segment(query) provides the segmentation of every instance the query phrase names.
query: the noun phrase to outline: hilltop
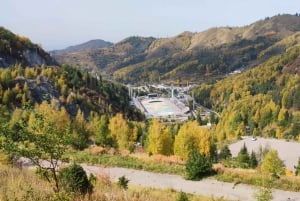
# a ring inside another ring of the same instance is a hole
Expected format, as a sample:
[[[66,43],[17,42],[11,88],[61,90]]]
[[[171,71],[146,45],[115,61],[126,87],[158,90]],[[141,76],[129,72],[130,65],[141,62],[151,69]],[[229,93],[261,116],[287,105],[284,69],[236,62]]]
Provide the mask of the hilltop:
[[[82,51],[98,49],[99,48],[104,48],[109,47],[113,45],[113,43],[99,39],[95,39],[78,45],[70,46],[64,49],[60,50],[56,50],[50,51],[50,54],[53,55],[57,55],[70,53]]]
[[[98,71],[104,76],[123,82],[137,82],[141,80],[148,82],[156,82],[160,80],[181,82],[190,81],[199,81],[213,78],[223,76],[238,69],[244,69],[251,68],[265,61],[272,56],[280,53],[280,49],[274,52],[270,52],[262,57],[258,57],[261,53],[277,42],[295,33],[300,30],[300,17],[291,15],[280,15],[264,19],[243,27],[220,27],[214,28],[198,33],[184,32],[174,37],[167,38],[139,37],[129,37],[120,42],[115,44],[110,47],[98,49],[62,54],[54,56],[59,63],[67,63],[76,65]]]
[[[57,64],[55,60],[39,45],[32,43],[29,38],[22,36],[17,35],[6,29],[0,26],[0,67],[7,67],[17,63],[26,66],[43,65],[41,64],[49,65],[53,65]]]

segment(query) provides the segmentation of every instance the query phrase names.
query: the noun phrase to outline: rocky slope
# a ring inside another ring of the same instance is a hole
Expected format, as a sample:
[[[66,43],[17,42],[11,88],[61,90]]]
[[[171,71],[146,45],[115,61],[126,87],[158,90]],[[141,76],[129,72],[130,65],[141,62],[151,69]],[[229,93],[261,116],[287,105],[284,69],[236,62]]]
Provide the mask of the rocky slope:
[[[16,63],[20,64],[24,66],[30,66],[46,64],[47,65],[53,65],[57,64],[55,60],[46,52],[44,51],[40,45],[34,44],[27,38],[22,36],[16,35],[8,30],[0,26],[0,67],[7,67]]]

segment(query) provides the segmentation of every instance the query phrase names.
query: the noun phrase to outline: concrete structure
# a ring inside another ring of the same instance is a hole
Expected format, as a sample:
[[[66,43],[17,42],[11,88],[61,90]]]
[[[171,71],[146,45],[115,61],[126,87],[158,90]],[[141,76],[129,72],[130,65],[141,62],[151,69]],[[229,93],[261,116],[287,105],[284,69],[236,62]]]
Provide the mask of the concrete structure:
[[[139,109],[145,114],[146,118],[155,118],[166,119],[175,120],[177,119],[183,121],[187,120],[189,115],[190,115],[190,111],[188,107],[186,106],[181,102],[175,98],[164,98],[156,96],[155,98],[154,94],[151,94],[147,96],[134,98],[135,107]]]

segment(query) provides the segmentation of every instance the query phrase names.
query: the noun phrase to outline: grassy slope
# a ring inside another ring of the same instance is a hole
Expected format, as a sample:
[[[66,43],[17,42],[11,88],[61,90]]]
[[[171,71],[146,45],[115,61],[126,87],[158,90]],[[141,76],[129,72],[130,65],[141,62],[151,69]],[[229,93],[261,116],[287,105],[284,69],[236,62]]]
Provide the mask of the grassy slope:
[[[11,201],[27,201],[50,200],[61,200],[86,201],[90,200],[97,201],[122,201],[126,199],[128,201],[167,201],[176,200],[178,196],[177,192],[171,189],[166,190],[162,190],[150,188],[145,188],[129,185],[129,190],[124,191],[115,184],[110,181],[107,175],[99,175],[93,193],[90,197],[87,196],[83,198],[79,196],[62,193],[60,194],[54,194],[51,189],[50,185],[36,176],[31,170],[14,168],[7,166],[0,165],[0,174],[1,178],[0,183],[0,200]],[[218,199],[201,196],[189,195],[189,201],[225,201],[222,199]]]

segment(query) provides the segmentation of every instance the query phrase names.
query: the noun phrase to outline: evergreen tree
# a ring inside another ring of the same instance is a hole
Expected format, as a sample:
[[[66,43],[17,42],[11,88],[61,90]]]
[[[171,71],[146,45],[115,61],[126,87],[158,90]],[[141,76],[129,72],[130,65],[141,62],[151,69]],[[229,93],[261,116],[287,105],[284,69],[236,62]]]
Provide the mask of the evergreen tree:
[[[300,156],[298,160],[298,165],[295,167],[296,171],[295,172],[296,176],[299,176],[300,174]]]
[[[92,184],[88,178],[85,171],[80,165],[76,164],[72,164],[72,165],[62,169],[59,174],[59,178],[62,188],[68,192],[80,193],[80,194],[84,195],[88,193],[91,193],[93,189],[93,185]]]
[[[196,150],[193,150],[190,155],[186,164],[186,178],[190,180],[199,180],[208,175],[212,173],[212,163],[211,158],[204,155],[200,153]]]
[[[227,159],[232,157],[231,151],[230,150],[228,146],[229,145],[226,145],[222,147],[219,154],[219,159]]]
[[[237,161],[239,166],[243,168],[247,168],[249,163],[249,158],[250,160],[246,145],[244,144],[242,148],[240,150],[237,157]]]
[[[258,163],[255,152],[253,151],[252,151],[250,156],[249,163],[249,167],[252,168],[256,168],[258,164]]]

